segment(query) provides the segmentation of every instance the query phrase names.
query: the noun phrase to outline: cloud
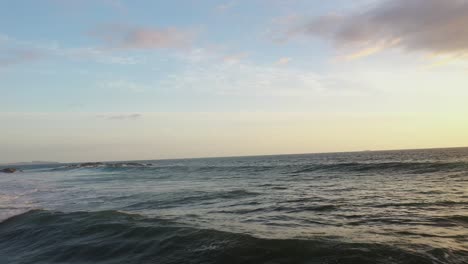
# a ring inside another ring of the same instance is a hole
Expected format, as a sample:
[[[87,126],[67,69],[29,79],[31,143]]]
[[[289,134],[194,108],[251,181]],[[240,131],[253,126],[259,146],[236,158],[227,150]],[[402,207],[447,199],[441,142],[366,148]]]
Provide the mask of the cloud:
[[[124,91],[128,91],[138,93],[146,91],[148,87],[145,85],[132,82],[125,80],[117,80],[113,81],[109,81],[102,84],[103,87],[106,88],[114,90]]]
[[[388,48],[397,48],[407,51],[419,51],[440,54],[468,54],[468,0],[387,0],[377,2],[371,7],[361,11],[347,14],[331,14],[314,18],[305,23],[293,27],[288,30],[287,37],[302,35],[318,37],[330,40],[339,48],[351,48],[357,50],[348,58],[356,58],[372,54]]]
[[[166,78],[161,80],[158,86],[172,90],[187,91],[219,95],[250,96],[279,96],[298,97],[311,96],[311,98],[319,96],[359,96],[375,92],[369,87],[363,83],[338,76],[329,76],[313,72],[307,69],[303,69],[270,64],[264,65],[254,63],[247,61],[240,61],[236,63],[224,62],[220,63],[216,61],[194,62],[186,61],[187,67],[185,70],[172,74]]]
[[[81,61],[82,60],[93,60],[99,63],[109,64],[132,65],[143,63],[145,59],[137,56],[119,55],[114,53],[107,49],[102,49],[93,47],[71,48],[67,48],[59,47],[53,49],[56,55],[63,56],[69,59]]]
[[[248,54],[244,52],[240,52],[240,53],[233,54],[224,56],[223,59],[223,60],[225,63],[229,63],[233,64],[234,63],[238,63],[244,59],[248,57]]]
[[[36,50],[28,49],[5,49],[7,50],[0,51],[0,67],[6,67],[17,64],[35,61],[43,57],[42,53]]]
[[[105,26],[102,26],[91,32],[92,36],[102,41],[108,48],[125,49],[183,49],[190,47],[195,37],[195,33],[192,31],[183,30],[175,28],[138,27],[123,25],[109,25]]]
[[[127,8],[121,1],[117,0],[102,0],[102,1],[110,6],[116,10],[121,12],[124,13],[128,12],[128,10]]]
[[[2,44],[7,43],[10,39],[10,37],[6,35],[0,33],[0,44]]]
[[[122,1],[118,0],[50,0],[51,3],[58,5],[64,8],[69,12],[77,12],[77,10],[82,11],[87,11],[94,8],[95,9],[98,5],[113,9],[121,13],[125,14],[129,11],[126,6]]]
[[[144,63],[146,59],[145,57],[136,55],[129,55],[124,52],[115,52],[106,48],[92,47],[67,47],[60,45],[57,41],[41,42],[31,42],[13,38],[6,35],[0,34],[0,67],[4,66],[8,66],[21,63],[31,62],[42,59],[61,58],[73,61],[94,61],[98,63],[109,64],[131,65]]]
[[[224,3],[219,5],[215,7],[215,10],[219,12],[224,12],[232,8],[236,5],[236,1],[229,1],[231,2]]]
[[[281,58],[274,63],[274,64],[279,66],[284,65],[285,65],[289,64],[292,60],[292,58],[288,57],[283,57]]]
[[[98,115],[98,117],[103,118],[109,120],[135,120],[143,116],[140,114],[134,113],[136,114],[108,114]]]

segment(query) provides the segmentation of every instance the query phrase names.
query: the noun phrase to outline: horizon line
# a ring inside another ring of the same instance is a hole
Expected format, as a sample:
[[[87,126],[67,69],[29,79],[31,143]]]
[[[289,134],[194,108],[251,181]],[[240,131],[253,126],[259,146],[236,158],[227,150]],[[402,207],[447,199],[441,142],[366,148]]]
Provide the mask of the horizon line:
[[[20,164],[21,163],[30,163],[39,162],[37,163],[43,162],[44,165],[51,164],[67,164],[82,163],[105,162],[127,162],[150,161],[159,161],[182,160],[211,159],[234,158],[247,158],[262,157],[281,156],[304,155],[336,154],[345,153],[379,152],[404,151],[431,150],[454,149],[459,149],[468,148],[468,146],[463,146],[459,147],[434,147],[420,148],[398,149],[390,149],[366,150],[344,151],[317,152],[301,153],[293,153],[271,154],[238,155],[226,156],[210,156],[196,157],[174,158],[147,159],[141,159],[119,160],[106,160],[84,161],[61,162],[53,161],[42,161],[38,160],[30,161],[13,162],[5,163],[0,163],[0,166]]]

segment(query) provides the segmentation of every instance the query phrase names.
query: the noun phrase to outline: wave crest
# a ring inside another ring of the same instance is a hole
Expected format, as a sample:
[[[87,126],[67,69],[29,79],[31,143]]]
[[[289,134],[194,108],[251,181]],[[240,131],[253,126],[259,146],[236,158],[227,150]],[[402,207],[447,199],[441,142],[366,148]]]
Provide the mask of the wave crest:
[[[6,263],[38,263],[42,262],[91,263],[423,263],[466,263],[468,255],[462,252],[454,252],[447,249],[423,248],[418,250],[399,247],[390,245],[371,243],[359,243],[317,238],[308,240],[294,239],[286,239],[282,240],[259,238],[246,235],[194,228],[155,218],[147,218],[140,215],[111,211],[66,213],[41,210],[34,210],[5,220],[0,225],[0,260]]]

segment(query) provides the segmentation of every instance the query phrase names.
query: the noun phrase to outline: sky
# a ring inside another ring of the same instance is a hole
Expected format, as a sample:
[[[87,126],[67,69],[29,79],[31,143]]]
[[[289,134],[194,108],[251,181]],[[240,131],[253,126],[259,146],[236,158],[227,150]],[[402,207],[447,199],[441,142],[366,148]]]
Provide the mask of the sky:
[[[467,0],[227,0],[126,1],[122,0],[0,0],[0,163],[36,160],[62,161],[133,160],[198,157],[251,155],[468,146],[468,4]]]

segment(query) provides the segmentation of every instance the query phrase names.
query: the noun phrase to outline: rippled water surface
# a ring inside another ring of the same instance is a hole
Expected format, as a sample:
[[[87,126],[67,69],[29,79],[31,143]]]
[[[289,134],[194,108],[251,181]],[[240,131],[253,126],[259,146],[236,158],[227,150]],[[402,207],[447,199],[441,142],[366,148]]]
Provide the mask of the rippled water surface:
[[[0,263],[468,263],[468,148],[451,149],[321,154],[181,160],[142,161],[137,164],[107,164],[85,167],[63,165],[23,167],[23,172],[13,174],[0,174],[0,232]]]

